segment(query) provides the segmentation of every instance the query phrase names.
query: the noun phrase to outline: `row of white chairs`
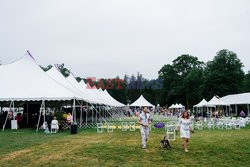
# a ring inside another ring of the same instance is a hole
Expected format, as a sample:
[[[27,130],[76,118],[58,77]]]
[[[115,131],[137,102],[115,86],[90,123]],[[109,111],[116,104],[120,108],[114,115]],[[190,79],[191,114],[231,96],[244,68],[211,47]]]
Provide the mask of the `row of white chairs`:
[[[121,129],[123,131],[129,131],[133,132],[137,129],[140,129],[140,126],[137,126],[135,122],[122,122],[121,125],[119,125],[117,126],[112,123],[97,123],[97,133],[103,133],[106,128],[108,133],[112,133],[114,129]],[[171,126],[173,125],[169,126],[165,126],[167,139],[170,141],[175,141],[176,139],[176,130],[175,126]],[[151,131],[151,126],[149,127],[150,129]]]
[[[141,127],[135,124],[137,123],[133,122],[122,122],[121,125],[117,125],[119,126],[112,124],[114,123],[97,123],[97,133],[103,133],[106,128],[108,133],[114,132],[113,131],[114,129],[118,129],[122,131],[135,131],[135,130],[140,128]]]
[[[204,129],[202,128],[215,129],[238,129],[246,127],[246,125],[250,123],[250,119],[248,118],[237,119],[233,118],[234,119],[223,119],[213,120],[201,122],[197,122],[194,124],[194,128],[200,130]]]

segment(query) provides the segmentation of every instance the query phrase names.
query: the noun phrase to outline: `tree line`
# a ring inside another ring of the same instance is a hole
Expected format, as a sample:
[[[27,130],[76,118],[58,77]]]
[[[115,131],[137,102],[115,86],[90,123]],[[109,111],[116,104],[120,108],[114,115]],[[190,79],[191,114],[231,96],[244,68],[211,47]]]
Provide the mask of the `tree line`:
[[[143,77],[138,71],[137,75],[132,75],[130,76],[126,75],[122,78],[118,76],[114,79],[122,79],[125,81],[120,83],[123,89],[107,89],[108,92],[117,100],[125,104],[130,104],[136,100],[142,94],[147,100],[156,105],[159,104],[162,106],[169,106],[174,103],[181,103],[189,108],[190,108],[204,98],[209,101],[215,94],[221,97],[226,95],[246,92],[250,92],[250,71],[245,74],[243,70],[243,64],[234,52],[224,49],[217,52],[213,60],[206,62],[200,61],[197,57],[187,54],[179,56],[169,64],[163,65],[158,72],[158,78],[149,81],[149,80]],[[161,89],[154,89],[154,87],[148,87],[144,89],[140,89],[137,85],[132,89],[127,89],[128,85],[132,81],[141,81],[134,84],[139,84],[146,82],[153,82],[160,79],[163,83]],[[62,73],[66,77],[70,74],[70,70],[65,67],[64,64],[60,64],[58,67]],[[53,67],[50,65],[46,67],[41,67],[46,71]],[[76,77],[79,82],[82,78],[86,83],[86,78]],[[106,82],[106,79],[101,79],[105,82]]]

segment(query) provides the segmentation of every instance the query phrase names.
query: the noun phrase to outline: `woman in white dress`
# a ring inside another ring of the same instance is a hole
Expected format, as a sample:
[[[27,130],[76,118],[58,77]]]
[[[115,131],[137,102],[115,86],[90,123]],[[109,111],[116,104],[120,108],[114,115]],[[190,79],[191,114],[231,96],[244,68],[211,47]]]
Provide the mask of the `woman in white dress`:
[[[178,128],[180,131],[180,136],[182,139],[183,140],[182,145],[185,150],[185,152],[189,152],[188,151],[187,147],[190,139],[190,131],[192,131],[191,122],[191,118],[190,120],[189,114],[186,110],[185,112],[183,112],[179,121]]]

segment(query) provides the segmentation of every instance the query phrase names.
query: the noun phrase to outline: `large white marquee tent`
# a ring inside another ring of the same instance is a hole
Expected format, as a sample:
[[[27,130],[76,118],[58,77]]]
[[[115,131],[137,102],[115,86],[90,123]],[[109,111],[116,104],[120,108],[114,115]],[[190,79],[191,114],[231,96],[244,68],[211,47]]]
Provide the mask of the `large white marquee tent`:
[[[38,66],[33,58],[29,55],[25,55],[25,56],[18,60],[10,64],[0,66],[0,75],[1,79],[0,90],[0,101],[34,101],[47,100],[45,101],[54,100],[70,100],[75,99],[84,100],[80,95],[66,88],[62,85],[58,83],[52,78],[48,75]]]
[[[249,104],[250,104],[250,93],[241,93],[243,94],[238,94],[228,95],[221,98],[221,100],[228,104],[233,105]]]
[[[116,107],[121,107],[126,106],[116,100],[106,91],[94,89],[88,89],[84,81],[78,82],[72,74],[71,74],[66,78],[61,74],[56,66],[52,67],[49,71],[45,72],[41,69],[34,59],[31,54],[27,50],[27,54],[18,60],[12,63],[0,66],[0,76],[1,80],[0,89],[0,99],[1,105],[10,103],[10,107],[14,108],[14,102],[16,103],[18,101],[23,102],[34,101],[41,102],[40,116],[43,114],[45,119],[45,102],[52,101],[73,101],[72,108],[73,106],[74,123],[76,120],[76,111],[75,107],[76,105],[76,101],[81,102],[81,106],[83,101],[92,105],[93,104],[105,106]],[[82,113],[82,106],[81,108],[81,115]],[[93,116],[93,110],[92,112],[92,118]],[[97,118],[97,112],[96,115]]]

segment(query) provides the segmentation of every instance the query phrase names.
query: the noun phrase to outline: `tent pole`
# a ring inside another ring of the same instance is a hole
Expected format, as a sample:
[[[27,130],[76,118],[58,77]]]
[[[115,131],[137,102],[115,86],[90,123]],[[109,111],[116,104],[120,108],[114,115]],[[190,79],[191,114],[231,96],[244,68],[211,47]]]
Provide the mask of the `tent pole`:
[[[86,110],[86,118],[85,119],[86,125],[87,127],[87,123],[88,111],[88,104],[87,102],[86,108],[85,112]]]
[[[238,116],[238,109],[236,104],[235,106],[236,116]]]
[[[97,124],[97,110],[94,112],[96,113],[95,116],[95,121]]]
[[[91,115],[92,119],[92,126],[93,124],[93,109],[92,109],[91,113],[92,117]]]
[[[15,120],[14,111],[15,113],[14,101],[13,102],[12,109],[13,115],[12,113],[13,117],[13,120]]]
[[[44,104],[45,106],[44,101],[43,99],[40,109],[40,111],[38,120],[36,132],[38,132],[40,122],[42,113],[43,111],[44,117],[44,124],[45,122],[45,114],[44,107],[45,109]]]
[[[80,106],[81,104],[80,109],[80,123],[81,125],[83,121],[82,118],[82,111],[83,113],[82,101],[81,102]]]
[[[39,116],[37,126],[36,132],[38,132],[38,130],[40,122],[42,110],[41,108],[43,107],[41,106],[39,113]]]
[[[73,101],[73,112],[72,110],[73,118],[73,123],[76,124],[76,112],[75,99]]]
[[[44,118],[43,123],[45,129],[45,124],[46,116],[46,112],[45,101],[43,101],[43,110]]]
[[[202,107],[202,116],[204,119],[204,107]]]
[[[2,131],[6,130],[5,129],[6,123],[7,123],[8,115],[8,110],[7,112],[7,116],[6,114],[5,122],[4,122]],[[12,105],[13,101],[11,101],[9,108],[10,109]]]
[[[27,102],[26,106],[27,104],[27,127],[29,123],[28,119],[29,120],[28,107],[29,106]]]
[[[250,112],[249,109],[249,104],[247,104],[248,114],[248,118],[250,113],[248,112]]]

